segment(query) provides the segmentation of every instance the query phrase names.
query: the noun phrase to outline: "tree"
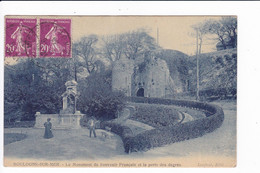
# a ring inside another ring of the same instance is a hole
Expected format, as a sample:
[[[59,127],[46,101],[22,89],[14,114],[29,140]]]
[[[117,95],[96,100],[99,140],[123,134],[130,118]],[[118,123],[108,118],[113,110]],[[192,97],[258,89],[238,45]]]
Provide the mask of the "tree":
[[[73,69],[73,73],[72,71],[74,78],[75,79],[73,80],[78,81],[78,76],[79,68],[81,64],[78,56],[80,54],[78,48],[79,45],[76,43],[77,44],[72,44],[72,58],[69,63],[70,67],[70,69]]]
[[[93,73],[95,70],[95,66],[96,48],[95,46],[98,41],[98,37],[95,35],[89,35],[89,36],[81,38],[79,42],[74,43],[73,48],[74,53],[75,53],[73,57],[75,58],[79,58],[79,57],[83,59],[85,63],[85,66],[89,74]]]
[[[80,81],[78,85],[79,89],[80,95],[78,103],[78,108],[79,108],[81,112],[85,113],[88,115],[93,115],[98,118],[103,119],[111,119],[116,118],[115,115],[116,115],[116,111],[120,111],[125,105],[125,96],[123,92],[118,92],[112,91],[112,72],[113,71],[109,70],[101,73],[94,73],[87,77],[87,79],[85,80]]]
[[[149,58],[155,54],[159,48],[156,43],[154,38],[149,35],[147,31],[143,29],[139,29],[139,30],[129,32],[105,37],[102,39],[104,43],[103,48],[103,53],[104,57],[108,59],[111,63],[120,59],[124,56],[124,57],[134,60],[139,63],[143,62],[145,58]]]
[[[111,35],[106,37],[104,37],[102,39],[104,43],[103,47],[104,55],[105,57],[109,59],[109,61],[113,63],[113,62],[118,60],[122,57],[125,45],[125,35],[123,34],[119,34],[115,35]]]
[[[204,25],[204,23],[200,23],[195,25],[194,25],[191,27],[195,30],[196,34],[192,34],[192,36],[194,36],[198,38],[198,54],[201,54],[202,46],[204,38],[207,33],[207,29]]]
[[[125,46],[124,53],[127,58],[132,59],[137,61],[146,57],[149,57],[156,52],[159,48],[156,43],[154,38],[149,35],[148,35],[146,31],[142,29],[139,30],[130,32],[125,34],[126,39],[125,40]]]
[[[236,88],[237,78],[237,55],[236,53],[230,54],[232,55],[227,54],[220,56],[218,56],[215,58],[216,68],[219,72],[217,76],[215,76],[219,79],[218,82],[215,87],[229,89]]]
[[[20,120],[34,120],[35,116],[34,116],[37,111],[44,113],[58,113],[61,108],[61,95],[65,90],[64,84],[70,77],[70,73],[66,66],[67,59],[62,60],[59,58],[55,59],[32,59],[28,58],[27,60],[21,61],[15,65],[9,66],[5,64],[5,88],[4,93],[5,101],[4,99],[5,111],[5,120],[9,121]]]
[[[219,20],[208,20],[203,23],[202,23],[201,27],[206,33],[207,34],[212,34],[216,36],[218,41],[222,44],[223,48],[223,49],[227,49],[227,45],[231,45],[234,48],[238,47],[237,46],[237,19],[236,17],[232,17],[228,16],[230,17],[223,17]]]
[[[226,36],[226,37],[230,39],[229,40],[233,48],[236,48],[237,46],[237,18],[233,17],[223,17],[221,20],[221,22],[224,28],[225,28]]]
[[[212,53],[201,54],[199,63],[200,67],[200,76],[201,96],[214,95],[218,94],[224,96],[224,94],[231,94],[234,96],[236,91],[237,79],[237,55],[236,50],[232,49],[224,51],[219,51]],[[196,77],[195,73],[192,77],[192,88],[195,89]],[[195,67],[196,61],[194,55],[193,63],[193,71],[196,71]],[[222,91],[219,94],[218,91]]]

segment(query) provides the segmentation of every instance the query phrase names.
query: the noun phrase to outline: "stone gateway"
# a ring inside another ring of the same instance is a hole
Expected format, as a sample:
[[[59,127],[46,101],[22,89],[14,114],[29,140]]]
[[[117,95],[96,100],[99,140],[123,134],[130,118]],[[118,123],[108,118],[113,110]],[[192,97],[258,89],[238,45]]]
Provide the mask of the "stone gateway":
[[[152,58],[148,60],[150,61],[145,61],[140,63],[136,63],[132,60],[126,58],[122,58],[115,62],[113,66],[112,77],[112,86],[113,90],[119,90],[125,92],[126,96],[149,97],[156,97],[161,98],[166,96],[172,94],[173,90],[173,81],[169,73],[169,69],[166,62],[164,60],[157,58]]]

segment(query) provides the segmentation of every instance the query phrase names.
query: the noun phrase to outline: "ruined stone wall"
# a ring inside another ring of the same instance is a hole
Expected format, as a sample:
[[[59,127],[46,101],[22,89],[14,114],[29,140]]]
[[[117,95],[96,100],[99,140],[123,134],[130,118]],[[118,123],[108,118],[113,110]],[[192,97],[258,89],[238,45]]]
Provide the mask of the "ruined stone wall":
[[[170,90],[169,84],[171,84],[171,79],[168,68],[167,64],[164,60],[160,59],[154,59],[144,64],[135,64],[129,60],[120,60],[115,63],[113,67],[112,80],[112,85],[114,90],[120,90],[125,92],[127,96],[136,96],[139,91],[143,89],[144,90],[143,95],[145,97],[164,97],[169,94]]]
[[[136,96],[137,91],[141,88],[144,88],[144,96],[147,97],[163,97],[168,94],[169,90],[169,79],[170,81],[169,71],[168,67],[165,61],[160,59],[156,59],[158,60],[153,60],[153,61],[146,65],[145,69],[142,71],[138,71],[134,79],[135,86],[134,87],[134,92],[132,92],[132,96]]]

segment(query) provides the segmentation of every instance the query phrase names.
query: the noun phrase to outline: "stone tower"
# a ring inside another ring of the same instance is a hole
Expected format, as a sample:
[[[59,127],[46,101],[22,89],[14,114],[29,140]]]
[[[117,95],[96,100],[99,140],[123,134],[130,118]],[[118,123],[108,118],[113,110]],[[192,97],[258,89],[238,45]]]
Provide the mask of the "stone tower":
[[[132,61],[126,58],[121,58],[121,59],[115,62],[114,62],[113,66],[112,77],[112,89],[115,90],[119,90],[125,92],[126,96],[131,96],[131,89],[132,77],[134,65]]]

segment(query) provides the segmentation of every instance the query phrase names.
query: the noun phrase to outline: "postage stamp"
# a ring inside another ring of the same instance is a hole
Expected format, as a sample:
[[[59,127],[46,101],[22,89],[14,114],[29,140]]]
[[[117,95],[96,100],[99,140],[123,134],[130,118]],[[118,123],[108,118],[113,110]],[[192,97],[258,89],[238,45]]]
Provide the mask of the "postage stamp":
[[[5,57],[36,57],[36,27],[37,21],[36,19],[32,19],[12,18],[6,18],[6,25],[5,46]]]
[[[136,167],[236,167],[237,154],[237,124],[237,16],[34,16],[36,19],[25,19],[29,16],[7,16],[6,21],[6,55],[4,67],[4,165],[10,167],[119,167],[123,168]],[[25,56],[29,58],[18,58],[15,62],[7,56]]]
[[[69,19],[40,19],[40,57],[71,57],[71,20]]]

